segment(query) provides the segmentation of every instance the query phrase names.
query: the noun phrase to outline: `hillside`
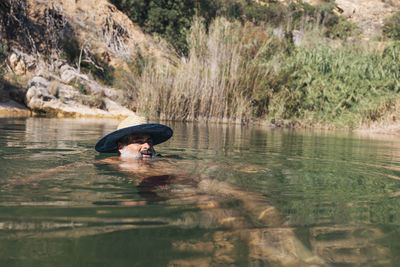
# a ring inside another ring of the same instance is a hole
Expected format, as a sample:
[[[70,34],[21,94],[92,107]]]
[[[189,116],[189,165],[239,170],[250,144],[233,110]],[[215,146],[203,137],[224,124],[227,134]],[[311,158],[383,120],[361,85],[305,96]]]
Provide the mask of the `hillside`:
[[[118,99],[124,97],[123,92],[107,87],[91,78],[82,69],[87,68],[101,79],[106,79],[107,70],[126,67],[127,62],[136,60],[138,56],[150,55],[161,58],[162,54],[150,37],[146,35],[128,19],[126,15],[121,12],[105,0],[66,1],[52,0],[48,1],[32,0],[18,0],[1,2],[1,37],[6,40],[9,48],[7,65],[9,72],[2,84],[0,99],[3,103],[3,109],[9,107],[12,100],[26,104],[32,111],[71,115],[109,116],[120,115],[124,116],[130,112],[122,107],[118,108]]]
[[[382,33],[383,20],[388,17],[394,14],[399,9],[400,1],[396,0],[334,0],[336,7],[335,11],[343,16],[351,22],[353,22],[361,28],[363,37],[368,38],[381,35]],[[303,1],[313,5],[317,5],[323,3],[323,0],[307,0]]]
[[[0,113],[33,113],[57,116],[127,116],[136,110],[154,118],[186,120],[210,120],[232,122],[266,121],[276,126],[289,125],[319,125],[356,127],[380,120],[390,113],[390,118],[397,118],[397,91],[399,86],[398,71],[391,62],[396,62],[398,47],[381,35],[384,20],[399,10],[399,2],[378,0],[335,1],[307,0],[311,5],[295,1],[194,1],[171,6],[166,2],[160,6],[142,6],[143,1],[69,0],[6,0],[0,3],[0,58],[6,59],[1,68]],[[193,19],[196,12],[203,17]]]

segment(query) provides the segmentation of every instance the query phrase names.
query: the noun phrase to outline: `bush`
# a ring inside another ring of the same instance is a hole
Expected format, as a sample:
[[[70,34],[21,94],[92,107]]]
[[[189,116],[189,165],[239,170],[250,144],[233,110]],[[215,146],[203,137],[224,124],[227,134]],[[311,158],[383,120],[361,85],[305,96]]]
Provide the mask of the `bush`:
[[[400,91],[400,76],[399,72],[400,64],[400,44],[395,44],[385,49],[383,53],[375,52],[367,52],[351,45],[345,45],[336,49],[326,46],[315,48],[297,48],[293,55],[285,59],[281,67],[284,72],[290,72],[285,83],[281,84],[279,91],[276,96],[271,115],[287,119],[293,118],[310,119],[314,122],[335,122],[339,124],[354,125],[360,124],[364,118],[368,118],[367,114],[373,114],[375,110],[380,109],[382,105],[395,99]],[[375,116],[368,119],[379,119]]]
[[[165,65],[155,62],[145,64],[141,76],[136,79],[134,89],[135,99],[141,99],[137,104],[138,110],[151,116],[177,120],[223,119],[248,121],[252,118],[264,117],[277,120],[298,120],[311,123],[332,123],[337,125],[354,126],[366,120],[378,120],[400,92],[400,44],[394,44],[388,47],[382,52],[365,50],[350,43],[335,48],[326,43],[296,47],[287,38],[279,39],[271,34],[273,28],[257,26],[251,23],[230,22],[222,18],[217,18],[209,27],[208,31],[200,19],[195,20],[188,37],[189,57],[184,60],[175,57],[173,65]]]
[[[398,12],[397,12],[393,15],[389,17],[384,20],[383,33],[385,36],[394,40],[400,40],[400,11]]]
[[[4,41],[0,40],[0,74],[3,74],[5,72],[4,65],[6,58],[7,60],[8,54],[8,47],[6,43]]]
[[[81,48],[80,44],[78,40],[74,38],[66,38],[61,41],[61,46],[64,52],[63,57],[67,60],[70,65],[74,65],[78,63],[80,54],[81,52]]]
[[[108,85],[112,85],[115,79],[114,74],[114,69],[113,67],[108,65],[104,60],[102,60],[100,56],[96,54],[92,54],[88,55],[83,55],[87,58],[91,58],[90,59],[83,59],[81,63],[81,70],[86,73],[93,75],[96,79],[101,80],[104,84]]]
[[[133,22],[137,24],[147,33],[151,33],[159,35],[164,38],[173,45],[178,52],[185,54],[187,53],[186,36],[186,32],[189,28],[193,17],[196,13],[210,20],[215,16],[215,6],[214,1],[210,0],[154,0],[110,0],[116,7],[126,13]]]
[[[0,40],[0,62],[3,62],[6,58],[7,60],[8,54],[8,47],[7,45],[4,41]]]
[[[67,38],[62,41],[62,46],[64,53],[62,56],[65,58],[70,65],[74,65],[80,68],[84,73],[88,73],[92,75],[96,78],[100,80],[104,83],[108,85],[112,85],[114,81],[114,68],[108,65],[100,56],[96,54],[92,54],[87,52],[88,49],[84,49],[76,38]]]
[[[222,16],[231,21],[239,21],[242,23],[251,22],[257,25],[268,24],[275,27],[284,26],[288,33],[295,29],[300,29],[316,27],[322,27],[326,28],[326,36],[334,38],[346,38],[354,32],[355,26],[333,13],[334,3],[329,2],[317,7],[299,1],[291,2],[288,6],[278,2],[272,1],[261,1],[262,3],[246,0],[200,0],[192,1],[186,0],[182,1],[174,0],[108,0],[129,16],[132,21],[140,26],[145,32],[158,35],[165,39],[181,54],[187,55],[189,50],[186,35],[190,27],[194,16],[203,17],[206,29],[217,16]]]

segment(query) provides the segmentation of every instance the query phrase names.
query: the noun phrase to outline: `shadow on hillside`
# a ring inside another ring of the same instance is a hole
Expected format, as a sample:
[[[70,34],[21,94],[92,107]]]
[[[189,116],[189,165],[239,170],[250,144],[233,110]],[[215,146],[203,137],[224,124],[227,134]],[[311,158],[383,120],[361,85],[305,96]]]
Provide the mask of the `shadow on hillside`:
[[[55,5],[48,5],[43,8],[37,7],[28,7],[26,0],[5,0],[0,3],[0,31],[1,37],[8,41],[9,47],[19,49],[30,54],[40,53],[48,56],[53,51],[57,51],[62,43],[64,39],[74,39],[75,34],[73,28],[67,21],[60,8]]]

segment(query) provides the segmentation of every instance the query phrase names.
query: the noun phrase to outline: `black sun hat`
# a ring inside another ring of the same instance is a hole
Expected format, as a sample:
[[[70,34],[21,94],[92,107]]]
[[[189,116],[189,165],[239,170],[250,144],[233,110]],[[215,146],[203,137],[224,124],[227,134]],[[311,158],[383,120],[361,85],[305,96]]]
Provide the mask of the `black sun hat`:
[[[95,148],[96,151],[106,153],[114,153],[118,152],[118,146],[117,142],[122,138],[134,134],[148,134],[152,137],[153,145],[156,145],[166,141],[174,134],[171,128],[165,125],[156,123],[146,123],[146,121],[143,117],[135,116],[130,116],[123,121],[119,124],[117,130],[110,133],[104,136],[96,143]]]

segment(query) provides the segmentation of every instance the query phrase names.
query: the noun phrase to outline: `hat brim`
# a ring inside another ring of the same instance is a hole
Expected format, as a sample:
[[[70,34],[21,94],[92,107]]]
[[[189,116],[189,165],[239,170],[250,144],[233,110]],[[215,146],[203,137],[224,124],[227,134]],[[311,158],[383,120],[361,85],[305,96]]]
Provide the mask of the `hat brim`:
[[[174,134],[171,128],[167,126],[162,124],[152,123],[142,124],[124,128],[114,131],[104,136],[96,143],[95,148],[96,151],[104,153],[114,153],[118,152],[118,146],[117,141],[126,136],[134,134],[148,134],[152,137],[153,145],[156,145],[166,141]]]

